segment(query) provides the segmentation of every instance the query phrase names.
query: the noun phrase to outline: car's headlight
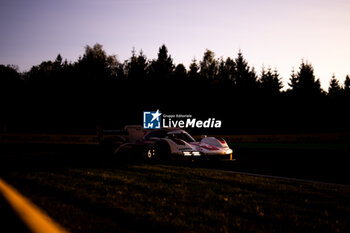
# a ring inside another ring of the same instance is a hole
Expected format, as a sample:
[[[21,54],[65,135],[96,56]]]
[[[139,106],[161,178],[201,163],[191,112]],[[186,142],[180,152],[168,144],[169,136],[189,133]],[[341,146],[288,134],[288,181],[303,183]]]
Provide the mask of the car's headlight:
[[[233,150],[232,152],[232,149],[229,149],[225,151],[225,154],[232,154]]]
[[[194,151],[185,151],[183,152],[184,156],[200,156],[201,155],[200,152]]]
[[[202,154],[200,152],[196,151],[195,151],[191,153],[195,156],[200,156]]]
[[[184,156],[191,156],[191,152],[187,151],[185,151],[183,152]]]

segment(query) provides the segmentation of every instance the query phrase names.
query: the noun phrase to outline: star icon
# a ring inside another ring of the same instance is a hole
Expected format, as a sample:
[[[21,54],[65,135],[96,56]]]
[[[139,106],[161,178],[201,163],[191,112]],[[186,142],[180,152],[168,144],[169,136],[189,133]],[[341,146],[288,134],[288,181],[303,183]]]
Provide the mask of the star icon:
[[[158,122],[159,120],[159,116],[162,114],[158,112],[160,111],[158,109],[156,112],[151,114],[153,117],[151,121],[152,123],[156,118]]]

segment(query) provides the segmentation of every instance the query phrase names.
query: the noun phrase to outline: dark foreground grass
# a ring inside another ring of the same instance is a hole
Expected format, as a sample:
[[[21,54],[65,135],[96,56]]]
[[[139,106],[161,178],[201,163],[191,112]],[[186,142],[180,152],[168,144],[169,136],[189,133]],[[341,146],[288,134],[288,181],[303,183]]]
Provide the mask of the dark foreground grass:
[[[198,168],[157,164],[131,164],[110,168],[75,168],[14,172],[7,176],[7,180],[71,232],[350,232],[350,186],[344,186],[291,181],[234,174]]]

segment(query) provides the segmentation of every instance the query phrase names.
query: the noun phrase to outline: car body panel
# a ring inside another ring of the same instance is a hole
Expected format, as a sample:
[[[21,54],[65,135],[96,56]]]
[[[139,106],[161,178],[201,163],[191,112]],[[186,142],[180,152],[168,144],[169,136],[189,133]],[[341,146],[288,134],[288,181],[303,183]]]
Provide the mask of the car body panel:
[[[216,158],[221,156],[223,158],[228,157],[232,160],[232,151],[227,144],[225,140],[221,138],[209,137],[202,138],[201,141],[197,141],[189,134],[183,129],[173,128],[164,128],[151,130],[146,131],[143,137],[133,142],[128,142],[121,145],[115,151],[116,154],[122,149],[132,149],[141,151],[145,148],[156,148],[160,145],[167,146],[169,151],[170,155],[183,157],[212,158],[210,157]]]

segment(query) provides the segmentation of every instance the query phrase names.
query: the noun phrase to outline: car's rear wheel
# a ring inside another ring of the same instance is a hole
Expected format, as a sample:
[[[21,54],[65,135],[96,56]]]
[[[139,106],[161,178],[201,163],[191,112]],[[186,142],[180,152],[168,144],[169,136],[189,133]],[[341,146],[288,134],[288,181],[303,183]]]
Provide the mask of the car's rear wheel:
[[[156,151],[157,157],[158,157],[163,160],[167,160],[170,159],[171,152],[168,143],[164,142],[165,141],[161,141],[157,143],[155,149],[156,147]]]

